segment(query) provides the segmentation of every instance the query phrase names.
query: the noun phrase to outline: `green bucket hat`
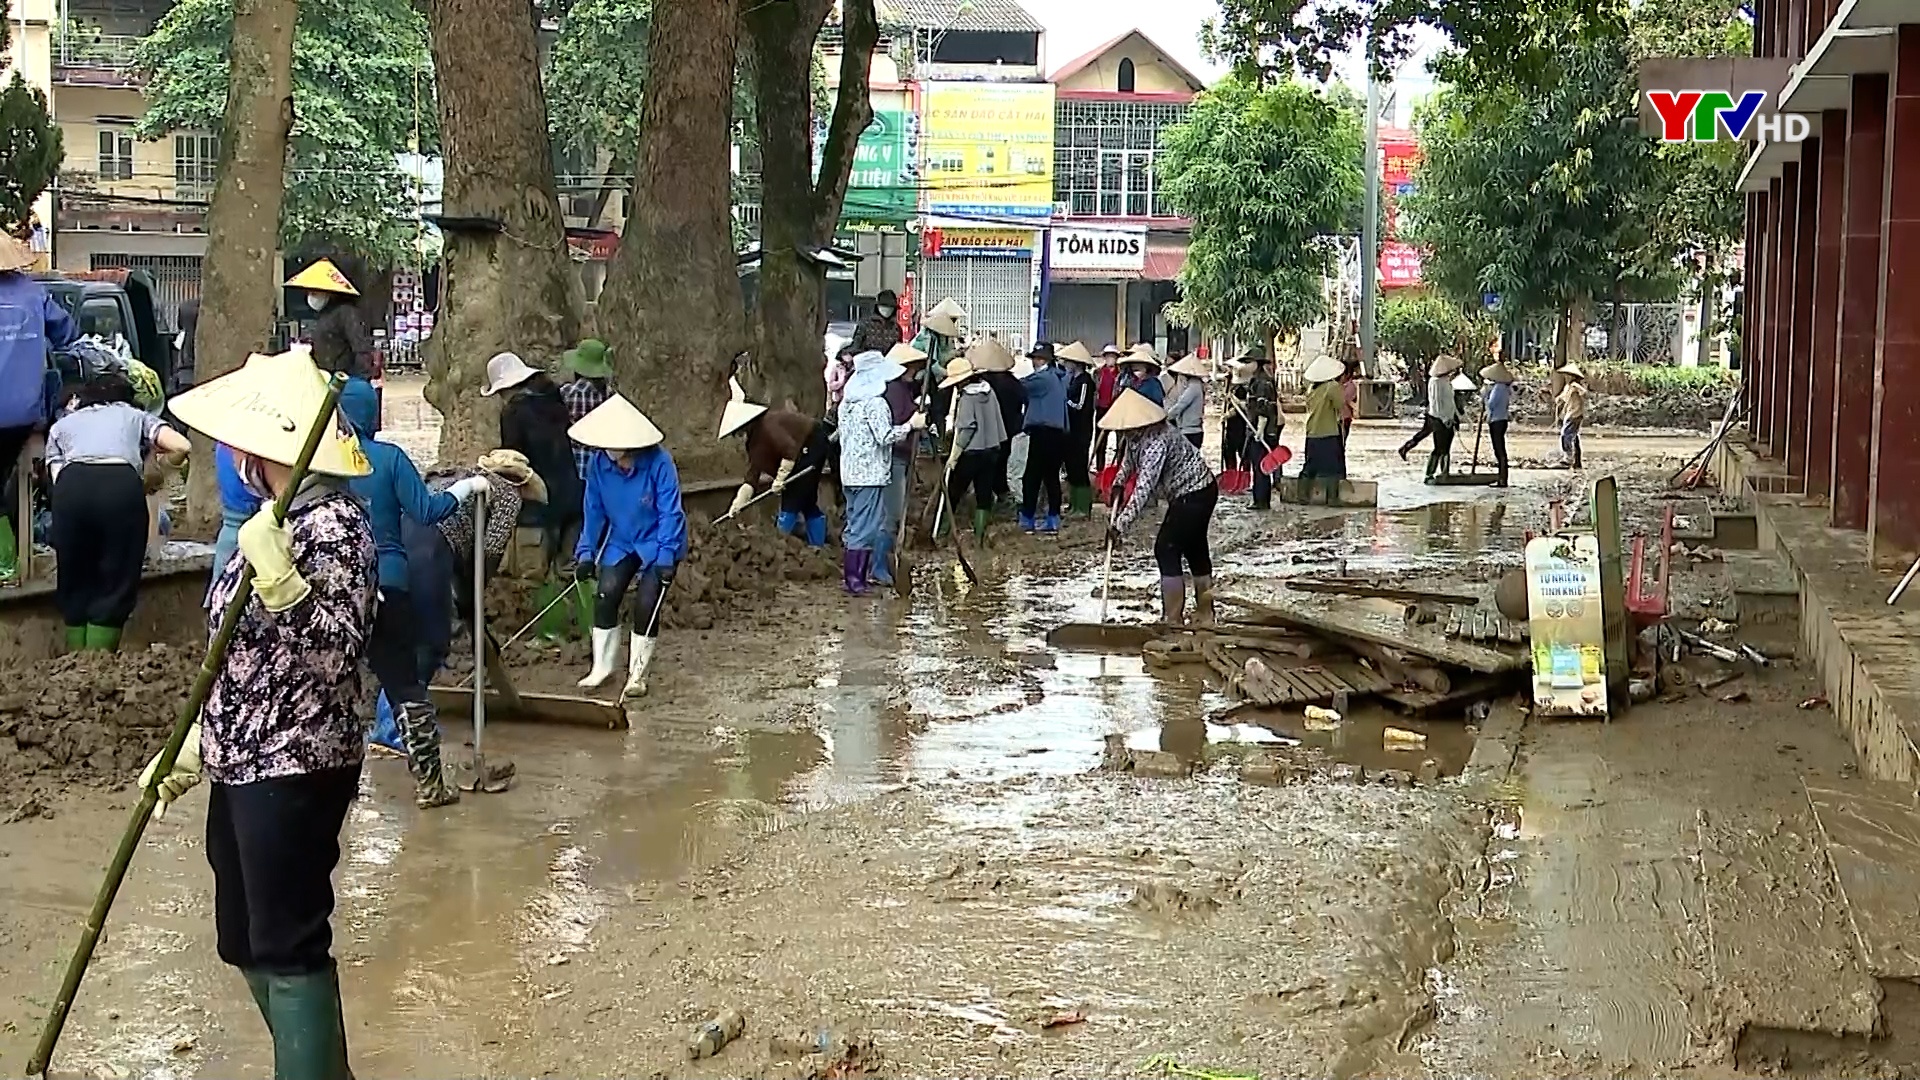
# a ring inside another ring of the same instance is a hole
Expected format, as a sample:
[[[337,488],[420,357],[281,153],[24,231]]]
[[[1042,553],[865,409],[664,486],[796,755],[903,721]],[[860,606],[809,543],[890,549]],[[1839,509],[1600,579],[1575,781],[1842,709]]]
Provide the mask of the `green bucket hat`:
[[[583,340],[573,349],[567,350],[563,355],[563,359],[569,369],[579,375],[589,378],[607,378],[613,374],[608,360],[609,348],[602,340],[588,338]]]

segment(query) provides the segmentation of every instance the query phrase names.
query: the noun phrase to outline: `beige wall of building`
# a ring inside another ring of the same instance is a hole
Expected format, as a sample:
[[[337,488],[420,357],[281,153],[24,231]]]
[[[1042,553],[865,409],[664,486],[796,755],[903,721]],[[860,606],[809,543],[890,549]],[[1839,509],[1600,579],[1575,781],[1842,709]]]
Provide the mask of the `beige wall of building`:
[[[1133,91],[1137,93],[1190,93],[1193,89],[1183,72],[1168,63],[1163,53],[1143,38],[1136,36],[1120,43],[1083,68],[1057,83],[1059,89],[1067,91],[1118,91],[1120,64],[1123,59],[1133,61],[1135,77]]]

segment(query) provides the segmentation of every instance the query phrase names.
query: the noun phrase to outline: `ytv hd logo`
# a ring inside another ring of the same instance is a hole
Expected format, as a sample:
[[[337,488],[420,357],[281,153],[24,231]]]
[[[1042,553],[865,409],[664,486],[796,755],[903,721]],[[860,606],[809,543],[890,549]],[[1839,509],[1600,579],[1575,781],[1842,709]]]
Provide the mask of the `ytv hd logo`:
[[[1811,135],[1811,123],[1805,116],[1791,113],[1760,113],[1767,94],[1763,90],[1746,91],[1737,101],[1726,91],[1647,91],[1650,104],[1662,120],[1662,142],[1716,142],[1722,130],[1735,139],[1755,138],[1763,142],[1801,142]]]

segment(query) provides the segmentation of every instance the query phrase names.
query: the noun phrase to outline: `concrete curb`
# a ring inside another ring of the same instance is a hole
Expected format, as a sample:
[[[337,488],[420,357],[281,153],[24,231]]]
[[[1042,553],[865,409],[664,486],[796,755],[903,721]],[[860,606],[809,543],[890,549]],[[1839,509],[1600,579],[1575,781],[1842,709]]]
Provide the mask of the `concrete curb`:
[[[1527,712],[1509,699],[1495,703],[1480,731],[1468,762],[1461,775],[1461,781],[1471,794],[1481,797],[1494,797],[1497,790],[1508,783],[1524,738]]]

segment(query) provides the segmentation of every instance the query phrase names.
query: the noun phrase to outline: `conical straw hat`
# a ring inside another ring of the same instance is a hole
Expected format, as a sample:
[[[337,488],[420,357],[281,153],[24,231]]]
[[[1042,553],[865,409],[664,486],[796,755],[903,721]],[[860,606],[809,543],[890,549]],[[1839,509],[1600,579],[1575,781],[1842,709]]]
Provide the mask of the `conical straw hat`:
[[[966,357],[975,371],[985,373],[1000,371],[1009,372],[1013,370],[1015,362],[1010,352],[996,338],[986,337],[978,339],[967,348]]]
[[[325,292],[357,297],[361,294],[331,260],[321,259],[285,282],[285,287],[311,291]]]
[[[959,337],[961,332],[960,325],[968,316],[966,310],[949,296],[936,304],[922,319],[923,327],[944,337],[953,338]]]
[[[1323,353],[1312,361],[1305,370],[1303,377],[1309,383],[1327,382],[1338,379],[1345,372],[1345,365],[1336,357],[1331,354]]]
[[[568,437],[574,441],[588,446],[611,451],[637,450],[655,446],[663,441],[663,433],[642,413],[621,395],[615,394],[568,429]]]
[[[730,399],[724,410],[716,438],[723,439],[745,427],[749,423],[767,411],[767,407],[746,401],[744,390],[736,379],[730,379]]]
[[[0,272],[23,272],[29,270],[35,265],[36,259],[29,246],[6,234],[0,232]]]
[[[1481,369],[1480,375],[1483,380],[1504,383],[1512,383],[1516,380],[1510,369],[1502,362],[1498,361]]]
[[[253,354],[241,368],[188,390],[167,402],[170,409],[183,424],[237,450],[289,467],[295,463],[327,393],[328,378],[314,365],[309,347],[299,346],[277,355]],[[342,477],[359,477],[371,474],[371,465],[352,431],[337,410],[331,419],[331,429],[322,435],[311,464],[313,472]]]
[[[928,312],[929,316],[941,316],[958,320],[964,320],[969,317],[966,309],[951,297],[945,297]]]
[[[1569,363],[1558,369],[1556,373],[1566,375],[1572,377],[1584,379],[1584,373],[1577,363]]]
[[[1090,365],[1094,363],[1094,358],[1083,342],[1075,341],[1061,347],[1056,352],[1056,359],[1070,361],[1084,365]]]
[[[1124,355],[1120,359],[1119,363],[1143,363],[1150,364],[1158,368],[1164,368],[1164,364],[1150,344],[1140,343],[1135,345]]]
[[[1119,396],[1098,425],[1102,430],[1119,431],[1139,429],[1166,420],[1164,409],[1136,391],[1129,388]]]
[[[955,359],[946,366],[946,376],[940,384],[941,388],[951,388],[979,373],[967,357],[963,356]]]
[[[928,360],[928,354],[908,342],[903,341],[894,345],[886,354],[886,359],[896,364],[904,366]]]
[[[1437,376],[1451,375],[1461,369],[1463,364],[1457,357],[1450,355],[1442,355],[1434,361],[1430,369],[1430,374]]]
[[[1018,379],[1024,379],[1033,374],[1035,368],[1030,356],[1022,355],[1016,359],[1011,373]]]
[[[1195,356],[1189,355],[1172,364],[1170,370],[1177,374],[1187,375],[1198,378],[1206,378],[1210,373],[1207,364]]]
[[[1473,391],[1478,389],[1478,385],[1464,372],[1456,374],[1450,385],[1454,390],[1463,391]]]

